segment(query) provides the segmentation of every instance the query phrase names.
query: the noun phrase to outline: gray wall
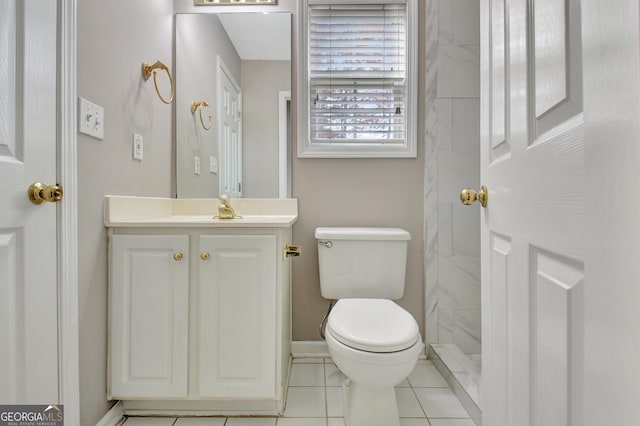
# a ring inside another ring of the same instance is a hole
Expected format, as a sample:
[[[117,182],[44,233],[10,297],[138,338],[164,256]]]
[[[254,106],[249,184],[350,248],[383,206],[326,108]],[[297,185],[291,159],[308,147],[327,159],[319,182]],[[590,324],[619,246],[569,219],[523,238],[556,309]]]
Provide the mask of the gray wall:
[[[178,14],[176,18],[176,64],[175,68],[176,90],[176,153],[177,193],[179,198],[190,198],[217,197],[219,192],[219,174],[210,173],[210,156],[219,157],[219,129],[216,124],[219,109],[218,98],[218,76],[219,70],[217,60],[218,54],[235,80],[240,84],[241,74],[241,60],[217,16],[200,14]],[[211,114],[213,123],[210,130],[204,130],[200,122],[199,111],[192,115],[190,106],[192,102],[206,100],[210,106],[202,111],[205,121]],[[201,170],[199,175],[194,174],[194,160],[196,156],[200,158]]]
[[[425,205],[427,234],[426,273],[426,318],[428,343],[456,344],[464,353],[480,353],[480,212],[478,206],[463,206],[458,199],[462,188],[480,186],[480,129],[479,3],[475,0],[440,0],[429,2],[427,14],[427,107]]]
[[[80,134],[78,140],[78,164],[79,304],[81,425],[94,425],[112,405],[106,401],[107,325],[107,234],[103,222],[103,198],[105,194],[168,196],[174,193],[172,142],[172,105],[166,105],[157,98],[152,81],[144,82],[141,76],[142,62],[153,62],[160,59],[172,69],[173,9],[171,1],[145,0],[83,0],[78,3],[78,95],[105,107],[105,140],[99,140]],[[142,162],[132,159],[132,132],[138,132],[144,136],[144,158]],[[164,82],[162,75],[158,81]]]
[[[319,226],[386,226],[403,228],[411,233],[412,239],[409,245],[405,293],[399,304],[412,313],[423,331],[423,301],[424,297],[423,272],[423,212],[421,195],[423,190],[423,151],[420,147],[418,159],[348,159],[334,160],[312,159],[293,159],[293,196],[299,199],[299,218],[293,229],[294,242],[303,246],[303,255],[293,261],[293,340],[319,340],[318,327],[327,307],[327,302],[320,294],[317,253],[317,244],[314,238],[314,229]]]
[[[278,198],[279,161],[278,157],[279,139],[279,91],[291,91],[291,61],[252,61],[242,60],[241,84],[243,93],[243,197]]]

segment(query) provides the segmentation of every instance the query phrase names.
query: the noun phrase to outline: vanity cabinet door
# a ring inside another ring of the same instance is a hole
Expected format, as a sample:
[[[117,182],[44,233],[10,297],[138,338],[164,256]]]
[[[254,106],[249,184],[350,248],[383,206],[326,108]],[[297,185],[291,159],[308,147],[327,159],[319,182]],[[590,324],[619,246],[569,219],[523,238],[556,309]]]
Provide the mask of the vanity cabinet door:
[[[250,398],[274,398],[276,393],[276,273],[277,253],[275,235],[248,236],[244,235],[207,235],[200,237],[199,246],[197,300],[198,308],[197,371],[196,378],[199,397]]]
[[[188,360],[188,335],[189,237],[185,235],[112,235],[111,242],[110,288],[110,396],[115,399],[156,398],[182,398],[187,396]]]

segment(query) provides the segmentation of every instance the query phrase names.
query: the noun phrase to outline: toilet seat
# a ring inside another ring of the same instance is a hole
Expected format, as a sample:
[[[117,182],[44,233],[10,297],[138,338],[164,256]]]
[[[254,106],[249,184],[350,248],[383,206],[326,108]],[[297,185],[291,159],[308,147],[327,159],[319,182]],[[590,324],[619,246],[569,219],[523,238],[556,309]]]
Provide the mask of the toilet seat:
[[[413,316],[392,301],[385,299],[340,299],[332,309],[327,324],[327,329],[337,341],[354,349],[377,353],[385,353],[401,351],[412,346],[420,339],[418,326]]]

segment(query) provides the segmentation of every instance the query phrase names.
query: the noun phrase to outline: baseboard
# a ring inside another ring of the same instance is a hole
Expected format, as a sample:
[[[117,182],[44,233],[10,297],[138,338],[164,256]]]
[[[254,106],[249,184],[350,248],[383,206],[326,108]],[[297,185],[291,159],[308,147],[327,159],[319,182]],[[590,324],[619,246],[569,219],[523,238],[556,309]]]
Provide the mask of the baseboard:
[[[294,358],[324,357],[330,357],[326,341],[292,341],[291,346],[291,353]]]
[[[121,424],[124,419],[124,411],[122,402],[118,401],[103,417],[95,426],[117,426]]]

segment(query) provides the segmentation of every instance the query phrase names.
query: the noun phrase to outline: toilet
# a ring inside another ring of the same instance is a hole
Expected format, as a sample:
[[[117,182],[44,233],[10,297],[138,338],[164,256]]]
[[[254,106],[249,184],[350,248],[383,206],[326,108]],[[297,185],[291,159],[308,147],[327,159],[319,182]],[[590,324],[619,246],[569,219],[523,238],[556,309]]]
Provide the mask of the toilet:
[[[408,241],[412,238],[407,231],[396,228],[338,228],[320,227],[315,229],[315,236],[318,241],[318,253],[321,293],[324,298],[337,301],[329,314],[324,332],[330,354],[336,365],[347,378],[343,384],[343,409],[346,426],[400,426],[394,387],[408,377],[425,348],[414,317],[394,302],[403,295]]]

